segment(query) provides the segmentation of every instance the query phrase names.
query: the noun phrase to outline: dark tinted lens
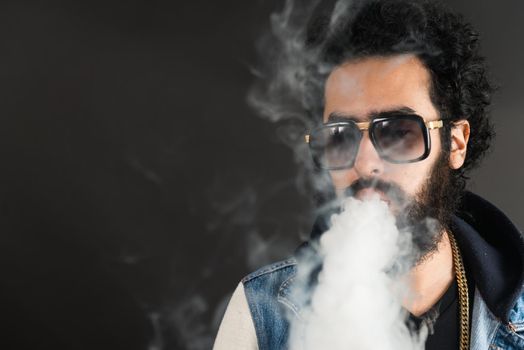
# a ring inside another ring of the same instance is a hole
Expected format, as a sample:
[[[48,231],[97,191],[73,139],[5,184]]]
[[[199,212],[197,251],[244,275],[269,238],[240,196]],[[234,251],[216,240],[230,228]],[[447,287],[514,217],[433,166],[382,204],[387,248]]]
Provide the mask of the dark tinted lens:
[[[373,136],[376,144],[383,158],[395,161],[404,162],[415,160],[423,156],[426,148],[424,133],[424,124],[422,119],[419,120],[414,117],[397,117],[375,122],[373,129]]]
[[[310,136],[310,146],[314,157],[321,167],[328,169],[338,169],[352,166],[358,149],[361,135],[356,125],[349,123],[327,126],[325,126],[314,131]]]

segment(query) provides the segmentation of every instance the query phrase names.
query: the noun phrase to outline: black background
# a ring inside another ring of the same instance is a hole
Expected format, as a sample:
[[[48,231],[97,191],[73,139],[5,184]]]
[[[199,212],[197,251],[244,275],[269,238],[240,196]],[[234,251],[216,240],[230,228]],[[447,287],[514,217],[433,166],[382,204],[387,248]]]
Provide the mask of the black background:
[[[1,349],[209,349],[229,296],[244,273],[287,255],[312,223],[310,197],[296,186],[297,168],[291,152],[279,139],[280,127],[258,117],[246,104],[246,94],[254,79],[249,69],[256,60],[253,41],[266,30],[269,13],[280,7],[282,1],[138,1],[1,1],[0,6],[0,73],[1,111],[0,244]],[[472,176],[471,187],[501,207],[522,228],[524,221],[520,203],[523,199],[524,103],[524,49],[522,43],[524,6],[521,1],[450,1],[450,5],[466,14],[482,33],[484,51],[501,89],[494,102],[493,113],[498,135],[493,153]]]

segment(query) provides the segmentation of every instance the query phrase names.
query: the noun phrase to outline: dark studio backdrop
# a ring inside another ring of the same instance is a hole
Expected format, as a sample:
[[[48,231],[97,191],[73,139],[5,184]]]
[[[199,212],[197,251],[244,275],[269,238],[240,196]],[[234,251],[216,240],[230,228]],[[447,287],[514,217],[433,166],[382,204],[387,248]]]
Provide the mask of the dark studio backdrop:
[[[0,349],[209,349],[232,289],[247,272],[290,253],[302,235],[306,235],[313,220],[309,195],[296,187],[297,166],[290,151],[277,136],[286,128],[261,119],[246,105],[246,94],[253,80],[250,68],[256,60],[254,41],[267,27],[268,14],[279,8],[283,1],[212,1],[124,0],[66,1],[0,1],[0,140],[1,144],[0,201]],[[482,33],[484,51],[501,88],[492,110],[498,134],[493,153],[472,176],[472,188],[501,207],[522,228],[524,125],[524,47],[522,43],[524,4],[520,1],[466,0],[449,2],[468,17]]]

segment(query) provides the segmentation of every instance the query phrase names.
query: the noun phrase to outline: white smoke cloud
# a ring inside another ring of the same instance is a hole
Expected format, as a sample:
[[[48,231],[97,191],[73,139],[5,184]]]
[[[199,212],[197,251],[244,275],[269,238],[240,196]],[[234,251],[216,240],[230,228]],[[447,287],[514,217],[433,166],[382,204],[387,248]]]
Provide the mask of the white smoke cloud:
[[[419,333],[411,332],[406,322],[407,312],[402,306],[402,301],[409,297],[409,290],[402,277],[409,269],[413,256],[410,233],[406,231],[399,231],[387,204],[377,197],[365,201],[349,198],[344,201],[342,212],[333,216],[331,228],[320,238],[320,254],[322,258],[322,270],[310,304],[299,318],[293,318],[291,325],[290,350],[328,349],[332,350],[353,349],[410,350],[423,349],[424,343],[427,333],[424,326]],[[300,273],[308,275],[318,266],[314,264]],[[305,293],[301,290],[294,293]]]

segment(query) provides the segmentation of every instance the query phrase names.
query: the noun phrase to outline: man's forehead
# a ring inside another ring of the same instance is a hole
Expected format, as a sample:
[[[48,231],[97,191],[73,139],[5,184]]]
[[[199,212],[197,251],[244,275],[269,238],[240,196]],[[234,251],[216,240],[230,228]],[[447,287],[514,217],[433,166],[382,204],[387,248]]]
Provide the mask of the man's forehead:
[[[404,112],[415,113],[431,118],[435,115],[435,110],[430,100],[429,92],[430,80],[429,72],[418,58],[412,55],[401,55],[388,57],[371,57],[347,62],[333,70],[326,82],[325,91],[325,102],[324,121],[340,117],[359,120],[369,120],[382,112],[403,110]]]

